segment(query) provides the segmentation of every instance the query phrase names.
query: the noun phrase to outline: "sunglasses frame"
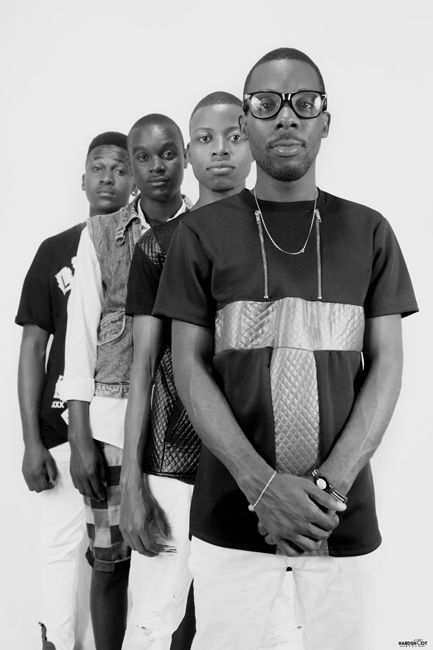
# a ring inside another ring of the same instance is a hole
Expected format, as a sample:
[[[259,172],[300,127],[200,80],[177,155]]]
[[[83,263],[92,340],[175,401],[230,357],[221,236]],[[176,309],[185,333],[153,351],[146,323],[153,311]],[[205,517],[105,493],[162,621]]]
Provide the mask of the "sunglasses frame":
[[[265,91],[259,90],[251,93],[245,93],[243,99],[243,110],[245,114],[249,109],[252,116],[256,119],[264,120],[276,117],[286,102],[297,116],[301,119],[316,119],[320,115],[327,110],[327,93],[314,90],[303,90],[294,92],[286,93],[275,91]],[[256,115],[251,111],[250,100],[253,96],[260,93],[264,93],[278,95],[281,101],[279,108],[275,113],[269,116],[260,117]],[[319,115],[307,117],[299,114],[293,105],[292,97],[302,93],[310,93],[317,93],[322,99],[322,106]]]

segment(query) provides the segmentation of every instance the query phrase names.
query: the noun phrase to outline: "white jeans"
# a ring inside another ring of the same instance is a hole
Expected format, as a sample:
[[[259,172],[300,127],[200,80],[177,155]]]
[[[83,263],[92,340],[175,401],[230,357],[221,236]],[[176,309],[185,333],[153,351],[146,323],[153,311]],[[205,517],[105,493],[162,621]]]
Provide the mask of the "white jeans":
[[[193,487],[176,479],[149,475],[149,486],[154,496],[166,514],[171,527],[172,537],[170,544],[176,547],[176,552],[163,553],[155,557],[148,557],[132,551],[129,585],[132,601],[132,607],[123,644],[121,650],[165,650],[170,648],[172,633],[177,629],[185,613],[187,597],[192,577],[188,565],[190,551],[189,528],[189,513]]]
[[[85,524],[85,512],[83,498],[73,485],[69,470],[70,448],[68,442],[50,450],[59,471],[55,487],[39,494],[36,501],[40,508],[40,546],[42,570],[42,578],[39,620],[47,627],[47,639],[54,643],[56,650],[94,650],[94,643],[90,620],[90,585],[91,569],[84,556],[88,543]]]
[[[193,537],[190,564],[194,580],[197,633],[192,646],[193,650],[257,650],[261,648],[308,650],[372,650],[368,638],[368,613],[374,602],[372,592],[377,561],[377,553],[354,557],[300,557],[296,558],[223,548],[209,544]],[[288,566],[292,566],[292,573],[285,571]],[[293,598],[291,594],[291,581],[293,585]]]

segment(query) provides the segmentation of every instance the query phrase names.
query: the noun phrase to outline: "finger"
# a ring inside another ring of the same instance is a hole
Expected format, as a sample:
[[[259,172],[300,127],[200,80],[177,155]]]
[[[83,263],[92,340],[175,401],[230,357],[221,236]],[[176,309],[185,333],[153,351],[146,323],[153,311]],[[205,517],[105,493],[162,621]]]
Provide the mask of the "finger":
[[[298,549],[304,552],[310,552],[317,551],[322,543],[322,541],[313,540],[308,537],[301,535],[295,535],[288,541],[293,547]]]
[[[265,527],[261,522],[259,519],[257,526],[258,531],[260,535],[264,536],[267,535],[267,531]]]
[[[104,501],[106,496],[106,492],[105,487],[101,479],[97,474],[93,474],[93,475],[89,477],[88,481],[94,494],[93,498],[100,501]]]
[[[313,501],[322,506],[327,510],[339,512],[344,512],[348,507],[342,502],[337,500],[332,497],[326,492],[322,490],[315,485],[310,483],[309,487],[310,491],[309,494]]]
[[[139,553],[146,556],[150,557],[154,557],[159,554],[148,547],[148,546],[145,542],[146,538],[144,534],[142,537],[139,533],[134,533],[131,537],[131,542],[130,546]]]
[[[337,527],[339,523],[339,517],[335,514],[331,514],[324,512],[318,504],[312,499],[315,507],[311,513],[309,522],[326,531],[332,531]]]
[[[172,538],[170,523],[169,525],[168,519],[165,512],[159,507],[154,509],[154,519],[156,523],[157,527],[161,533],[162,537],[168,540]]]
[[[264,542],[265,540],[266,544],[272,545],[276,545],[277,543],[275,538],[270,535],[266,534],[265,538],[264,536]]]
[[[297,557],[303,555],[302,550],[291,545],[287,540],[279,539],[278,542],[278,547],[283,554],[290,557]]]
[[[54,487],[56,483],[56,481],[58,473],[56,464],[54,460],[55,459],[50,458],[46,463],[46,467],[48,476],[48,480],[50,484],[50,487]]]
[[[323,541],[327,539],[333,531],[331,530],[327,531],[313,524],[309,524],[305,532],[305,536],[315,541]]]
[[[92,483],[90,479],[86,478],[87,479],[82,479],[79,483],[79,490],[82,495],[87,497],[90,499],[100,502],[101,500],[98,495],[95,491]]]
[[[36,492],[39,493],[48,489],[52,487],[49,483],[47,474],[40,474],[37,478],[35,477],[32,481],[32,486],[31,490]]]

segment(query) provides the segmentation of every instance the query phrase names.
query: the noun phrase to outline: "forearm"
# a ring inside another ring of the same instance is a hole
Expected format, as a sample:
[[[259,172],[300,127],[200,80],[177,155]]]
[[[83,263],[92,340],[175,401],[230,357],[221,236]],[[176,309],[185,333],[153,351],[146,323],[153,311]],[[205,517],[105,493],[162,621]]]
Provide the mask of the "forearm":
[[[18,393],[24,442],[26,446],[42,444],[39,423],[39,414],[40,402],[45,382],[45,350],[49,335],[35,326],[31,328],[38,331],[37,337],[30,336],[26,325],[23,336],[20,352],[18,372]]]
[[[134,355],[134,360],[131,369],[131,378],[125,420],[125,431],[121,477],[121,485],[126,485],[131,478],[141,479],[142,473],[142,459],[149,435],[150,421],[150,396],[151,376],[148,368]]]
[[[68,403],[69,422],[68,431],[68,436],[69,442],[73,445],[78,445],[83,442],[87,442],[92,439],[89,415],[89,401],[71,400]]]
[[[121,479],[121,484],[125,487],[128,483],[141,486],[147,482],[143,479],[142,464],[143,455],[148,439],[151,434],[150,427],[151,393],[153,377],[159,357],[159,352],[163,343],[163,327],[161,321],[147,315],[136,315],[133,320],[133,360],[131,368],[129,393],[125,421],[125,433]]]
[[[397,341],[396,345],[375,354],[370,358],[366,357],[365,379],[348,420],[338,440],[327,459],[321,465],[321,470],[329,479],[335,487],[345,493],[349,490],[360,471],[368,462],[378,447],[389,423],[399,395],[401,385],[402,365],[401,341]]]
[[[274,471],[255,450],[237,422],[228,402],[215,381],[210,363],[211,351],[204,353],[196,348],[194,341],[190,344],[184,337],[184,327],[179,323],[173,325],[173,364],[177,389],[194,427],[204,444],[225,466],[232,475],[249,501],[254,502]]]

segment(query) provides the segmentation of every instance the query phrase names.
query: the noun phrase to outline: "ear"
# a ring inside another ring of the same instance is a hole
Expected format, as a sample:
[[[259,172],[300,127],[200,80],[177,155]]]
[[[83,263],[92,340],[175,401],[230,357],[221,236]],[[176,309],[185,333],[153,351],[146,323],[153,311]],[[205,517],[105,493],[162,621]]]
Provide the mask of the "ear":
[[[183,150],[184,162],[184,168],[185,170],[188,166],[189,160],[188,154],[189,144],[188,144],[186,149]]]
[[[86,173],[82,174],[82,177],[81,188],[84,192],[85,190],[85,174]]]
[[[190,143],[188,143],[186,147],[186,158],[189,164],[191,164],[190,151]]]
[[[323,121],[322,138],[327,138],[329,133],[330,126],[331,120],[331,114],[328,112],[324,112],[323,115]]]
[[[131,194],[132,196],[136,196],[138,193],[138,189],[134,181],[132,185]]]
[[[242,135],[248,138],[248,133],[247,122],[245,114],[241,114],[238,119],[239,119],[239,127],[241,131]]]

